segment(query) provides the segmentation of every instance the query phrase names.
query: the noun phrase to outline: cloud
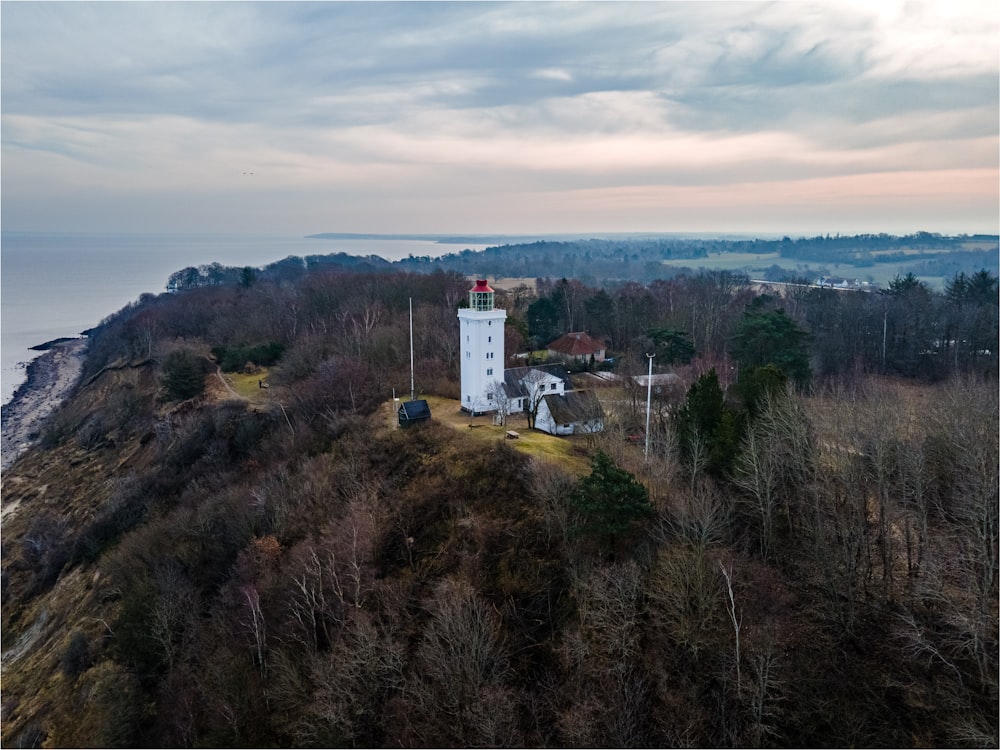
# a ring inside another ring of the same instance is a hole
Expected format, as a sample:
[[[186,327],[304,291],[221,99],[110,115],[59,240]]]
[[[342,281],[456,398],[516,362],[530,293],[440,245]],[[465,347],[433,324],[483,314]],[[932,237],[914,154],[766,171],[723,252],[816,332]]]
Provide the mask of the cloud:
[[[844,193],[829,205],[848,221],[884,205],[887,221],[898,219],[914,196],[888,175],[910,174],[921,186],[933,176],[997,174],[999,12],[990,3],[638,3],[9,3],[1,4],[3,219],[21,229],[47,212],[54,224],[81,220],[72,202],[89,189],[94,212],[113,222],[115,199],[159,202],[164,224],[184,223],[185,190],[219,206],[217,228],[229,227],[241,204],[257,206],[247,221],[291,228],[313,209],[318,223],[333,200],[351,206],[356,221],[377,216],[377,226],[351,225],[359,231],[401,231],[430,222],[449,232],[456,215],[481,217],[491,231],[519,231],[547,208],[575,231],[571,211],[582,195],[617,196],[590,202],[577,220],[620,225],[625,217],[654,221],[655,215],[627,209],[620,197],[717,198],[724,207],[744,186],[777,202],[768,214],[776,222],[808,185],[897,186],[899,201],[885,191]],[[978,205],[976,231],[996,229],[995,186],[978,177],[969,183],[978,193],[944,191],[937,209],[943,222]],[[189,221],[212,222],[208,212],[197,210]],[[721,219],[705,209],[706,229]],[[134,212],[156,222],[156,210]]]

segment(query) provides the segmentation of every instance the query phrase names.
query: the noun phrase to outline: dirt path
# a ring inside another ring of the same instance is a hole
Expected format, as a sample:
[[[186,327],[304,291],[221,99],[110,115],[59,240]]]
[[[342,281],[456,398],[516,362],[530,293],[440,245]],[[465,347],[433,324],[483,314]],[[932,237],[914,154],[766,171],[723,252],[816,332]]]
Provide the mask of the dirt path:
[[[247,401],[247,399],[234,390],[221,371],[221,367],[217,366],[216,371],[216,375],[223,386],[233,399],[243,401]]]

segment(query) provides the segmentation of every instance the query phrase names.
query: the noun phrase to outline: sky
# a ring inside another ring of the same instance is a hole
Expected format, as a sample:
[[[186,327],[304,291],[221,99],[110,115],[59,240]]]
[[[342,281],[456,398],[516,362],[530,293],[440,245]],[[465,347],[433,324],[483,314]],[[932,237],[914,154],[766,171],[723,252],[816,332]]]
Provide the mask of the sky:
[[[321,232],[485,234],[683,232],[813,235],[879,232],[997,233],[1000,216],[1000,2],[896,2],[832,0],[821,2],[345,2],[4,2],[0,3],[0,224],[4,231],[290,233],[298,236]]]

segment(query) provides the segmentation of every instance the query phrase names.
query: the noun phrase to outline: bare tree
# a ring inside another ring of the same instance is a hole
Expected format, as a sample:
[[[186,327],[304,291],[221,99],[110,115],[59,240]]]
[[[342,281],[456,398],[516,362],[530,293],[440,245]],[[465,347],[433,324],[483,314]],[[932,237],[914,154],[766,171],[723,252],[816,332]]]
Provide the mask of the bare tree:
[[[928,458],[924,444],[911,441],[901,447],[898,465],[902,483],[903,527],[904,542],[906,547],[907,571],[911,578],[920,575],[927,548],[930,531],[929,526],[931,495],[926,468]]]
[[[192,639],[191,622],[194,615],[197,596],[194,587],[174,561],[163,561],[158,563],[153,574],[153,582],[156,588],[156,595],[150,607],[148,622],[149,637],[158,645],[168,669],[173,667]]]
[[[341,614],[331,601],[326,598],[327,572],[332,566],[332,561],[321,561],[315,549],[310,547],[302,573],[293,579],[291,601],[289,612],[292,619],[298,626],[298,638],[313,651],[317,651],[322,645],[330,643],[332,639],[332,627],[341,621]]]
[[[785,682],[780,676],[781,662],[776,644],[769,638],[762,646],[752,650],[748,660],[750,673],[748,681],[749,702],[751,723],[750,728],[750,740],[753,747],[763,747],[767,742],[774,743],[777,736],[777,722],[779,718],[779,711],[776,705],[784,690]]]
[[[685,460],[682,461],[690,478],[690,491],[694,493],[696,484],[706,471],[710,461],[710,451],[708,442],[695,425],[688,440]]]
[[[259,595],[256,587],[251,584],[247,584],[241,588],[240,593],[245,609],[243,618],[240,623],[246,633],[250,636],[257,666],[262,680],[265,678],[266,672],[265,654],[266,646],[266,631],[263,613],[261,608]]]
[[[642,581],[638,566],[633,560],[594,569],[579,585],[580,619],[583,632],[589,643],[608,659],[610,668],[616,672],[621,672],[637,656],[639,648]]]
[[[577,484],[574,477],[553,463],[533,458],[530,464],[531,480],[529,484],[533,496],[543,507],[546,537],[549,544],[556,542],[564,545],[568,543],[570,531],[569,512],[569,498]]]
[[[651,621],[676,643],[695,657],[711,648],[718,638],[724,621],[724,615],[719,603],[724,594],[708,545],[703,542],[689,543],[676,543],[661,547],[649,575],[647,599]]]
[[[502,380],[493,380],[487,387],[487,391],[491,397],[490,404],[494,410],[496,423],[502,426],[506,426],[509,415],[510,417],[512,406],[512,400],[509,396]]]
[[[740,653],[741,642],[740,638],[742,626],[742,615],[738,616],[735,601],[732,585],[731,572],[720,561],[719,566],[725,580],[726,585],[727,601],[726,607],[734,630],[734,656],[737,678],[737,694],[741,697],[742,690],[741,651]]]
[[[742,489],[753,514],[759,521],[759,539],[762,555],[766,560],[775,541],[776,523],[782,518],[789,528],[793,528],[799,511],[792,505],[811,492],[814,478],[814,441],[808,421],[798,405],[797,398],[790,389],[786,393],[766,395],[760,408],[744,438],[734,465],[733,482]]]
[[[393,636],[364,617],[356,617],[328,654],[316,654],[310,660],[310,673],[312,692],[308,699],[306,715],[296,728],[300,741],[313,744],[332,729],[358,746],[371,746],[377,743],[382,729],[386,701],[401,690],[404,684],[404,654],[402,646]]]
[[[780,471],[777,457],[768,438],[759,425],[753,425],[747,433],[743,441],[742,449],[738,455],[734,466],[733,481],[736,486],[743,490],[750,506],[759,523],[759,541],[762,558],[766,560],[774,541],[776,517],[779,503]]]
[[[549,376],[542,370],[532,369],[527,372],[522,380],[522,384],[527,393],[524,402],[529,428],[534,428],[540,405],[546,393],[545,386]]]
[[[465,744],[478,744],[484,739],[476,735],[483,728],[480,704],[501,686],[509,668],[509,655],[500,628],[499,618],[494,610],[476,594],[475,590],[464,580],[446,579],[439,584],[427,606],[431,617],[417,649],[415,675],[407,682],[406,694],[422,722],[436,732],[431,739]]]
[[[848,460],[839,472],[829,471],[825,481],[812,496],[812,512],[806,530],[809,541],[807,552],[812,555],[827,595],[826,599],[847,633],[854,632],[862,591],[871,574],[870,539],[866,501],[860,469],[851,471],[856,462]]]
[[[352,350],[355,356],[361,357],[373,335],[374,331],[381,325],[386,315],[385,307],[378,302],[371,301],[356,310],[349,311],[342,314],[342,325],[347,338],[352,344]]]

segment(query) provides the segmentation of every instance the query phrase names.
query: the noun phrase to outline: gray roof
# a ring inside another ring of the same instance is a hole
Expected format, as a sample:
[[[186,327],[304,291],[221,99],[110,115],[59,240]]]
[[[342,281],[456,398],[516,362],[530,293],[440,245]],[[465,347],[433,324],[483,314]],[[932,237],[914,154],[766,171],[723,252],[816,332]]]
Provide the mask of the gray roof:
[[[675,373],[659,373],[652,375],[652,386],[680,384],[682,383],[680,376]],[[639,385],[645,387],[649,384],[649,375],[636,375],[633,379]]]
[[[595,394],[589,391],[569,391],[561,395],[557,394],[549,394],[544,396],[544,400],[554,421],[558,424],[568,424],[603,419],[604,415],[603,409]]]
[[[564,382],[564,388],[568,389],[572,387],[571,381],[564,365],[539,365],[525,367],[509,368],[504,371],[504,390],[509,398],[525,397],[530,395],[523,382],[530,372],[536,370],[560,379]]]
[[[401,403],[398,412],[400,419],[413,420],[430,418],[431,414],[429,406],[426,400],[415,400]]]

